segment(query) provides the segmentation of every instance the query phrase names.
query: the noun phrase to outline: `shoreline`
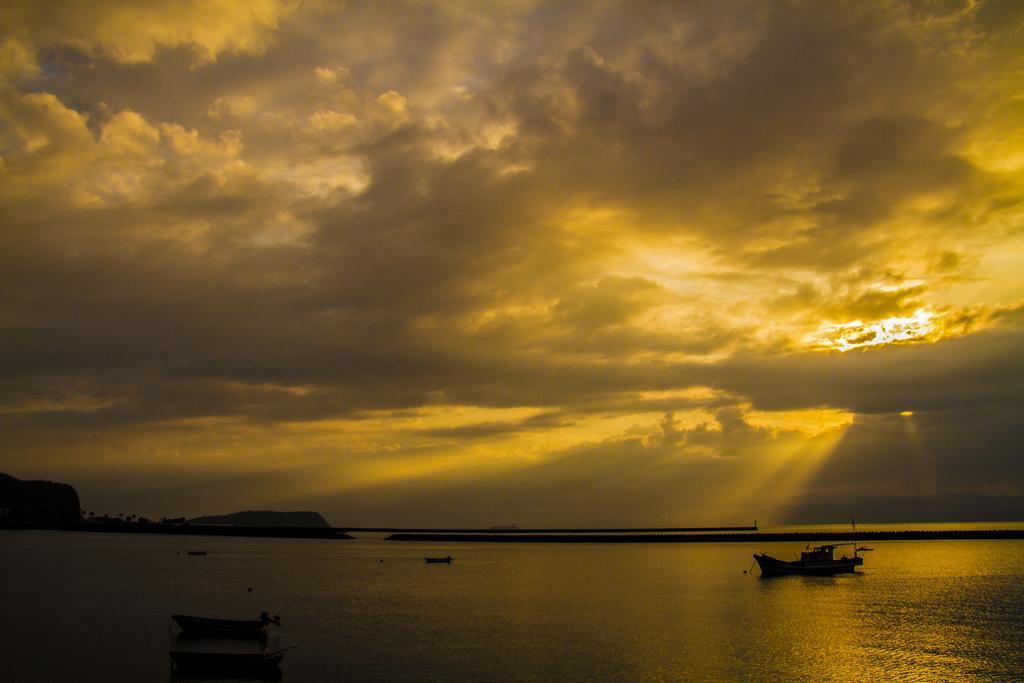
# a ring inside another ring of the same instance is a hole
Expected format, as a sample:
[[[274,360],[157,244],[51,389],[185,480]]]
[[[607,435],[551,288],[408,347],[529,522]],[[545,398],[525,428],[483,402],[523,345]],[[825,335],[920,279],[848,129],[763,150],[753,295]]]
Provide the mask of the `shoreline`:
[[[68,531],[72,532],[146,534],[186,536],[219,536],[269,538],[288,538],[334,540],[349,540],[354,538],[343,531],[328,527],[247,527],[190,525],[136,524],[114,524],[74,523],[66,525],[34,525],[8,526],[0,527],[0,531]]]

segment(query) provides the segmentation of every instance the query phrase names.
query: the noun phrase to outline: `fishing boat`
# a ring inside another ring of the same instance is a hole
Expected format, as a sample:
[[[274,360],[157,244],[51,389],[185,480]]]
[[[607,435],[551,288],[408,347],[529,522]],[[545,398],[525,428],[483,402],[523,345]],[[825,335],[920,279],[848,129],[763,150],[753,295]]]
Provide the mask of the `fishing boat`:
[[[280,665],[285,651],[295,646],[274,651],[242,652],[220,652],[177,650],[170,650],[169,655],[176,671],[194,674],[219,674],[233,676],[243,675],[248,676],[275,677],[280,675]]]
[[[763,577],[786,575],[832,575],[842,573],[853,573],[856,567],[863,564],[863,558],[858,556],[858,549],[855,543],[843,543],[809,547],[800,553],[799,559],[788,561],[781,560],[763,553],[753,556],[760,568]],[[843,545],[854,545],[853,557],[843,555],[837,560],[834,556],[835,549]]]
[[[244,639],[265,637],[267,627],[271,624],[281,625],[279,617],[275,617],[272,621],[264,611],[259,620],[234,620],[200,617],[178,614],[172,615],[172,619],[182,630],[182,635],[189,637],[200,637],[237,638]]]
[[[426,557],[425,560],[426,563],[445,563],[449,564],[453,561],[451,556],[447,556],[445,557]]]

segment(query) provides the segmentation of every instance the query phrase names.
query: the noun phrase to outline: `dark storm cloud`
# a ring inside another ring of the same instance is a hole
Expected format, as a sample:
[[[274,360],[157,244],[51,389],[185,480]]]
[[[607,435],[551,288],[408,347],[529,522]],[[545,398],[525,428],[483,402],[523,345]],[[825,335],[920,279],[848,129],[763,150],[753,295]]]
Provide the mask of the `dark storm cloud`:
[[[532,65],[510,82],[503,81],[497,99],[508,103],[526,130],[523,140],[536,146],[525,153],[541,155],[547,173],[563,192],[566,185],[599,200],[639,207],[640,211],[679,213],[730,242],[757,232],[761,221],[793,211],[773,194],[795,173],[821,173],[825,185],[806,198],[813,204],[805,213],[819,224],[797,237],[823,250],[837,240],[852,240],[847,232],[868,229],[912,189],[944,187],[947,178],[969,164],[951,157],[948,171],[935,167],[950,133],[942,122],[913,119],[908,115],[936,84],[940,76],[955,70],[955,62],[924,58],[919,37],[875,6],[852,5],[811,9],[775,5],[753,12],[757,36],[725,58],[723,73],[697,80],[686,60],[672,61],[652,51],[637,59],[615,43],[587,45],[551,63]],[[876,176],[880,168],[905,182],[902,188]],[[666,19],[666,25],[691,19],[684,11]],[[838,192],[846,199],[844,203],[822,199]],[[654,43],[666,36],[650,25]],[[848,249],[848,259],[857,257],[856,250]]]
[[[855,515],[859,521],[949,521],[955,519],[1001,520],[1018,518],[1024,508],[1024,468],[1018,444],[1023,435],[1019,417],[1023,408],[1019,399],[1013,399],[996,406],[953,408],[909,416],[883,415],[863,417],[848,431],[830,459],[805,492],[781,516],[796,521],[819,520],[840,521]]]
[[[834,406],[858,413],[896,413],[904,411],[940,411],[961,408],[976,409],[1018,405],[1024,386],[1024,357],[1020,352],[1024,334],[1020,327],[985,332],[924,346],[895,346],[879,350],[842,354],[791,354],[771,358],[760,356],[735,358],[708,372],[718,386],[751,398],[755,406],[768,410],[784,410],[809,406]]]

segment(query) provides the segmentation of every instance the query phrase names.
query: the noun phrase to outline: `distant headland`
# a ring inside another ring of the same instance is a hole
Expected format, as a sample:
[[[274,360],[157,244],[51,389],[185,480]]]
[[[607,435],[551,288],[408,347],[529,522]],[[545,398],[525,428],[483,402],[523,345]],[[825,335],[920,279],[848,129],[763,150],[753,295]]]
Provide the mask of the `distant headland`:
[[[158,522],[133,514],[100,514],[82,509],[77,491],[70,484],[46,481],[22,480],[0,472],[0,529],[25,529],[187,535],[337,539],[353,538],[342,530],[334,530],[321,514],[311,511],[286,512],[274,511],[244,511],[225,515],[196,517],[190,520],[184,517],[163,517]]]
[[[195,525],[226,525],[244,527],[294,527],[317,528],[331,528],[325,517],[314,511],[281,512],[264,510],[262,511],[244,511],[221,515],[202,516],[190,519],[188,524]]]

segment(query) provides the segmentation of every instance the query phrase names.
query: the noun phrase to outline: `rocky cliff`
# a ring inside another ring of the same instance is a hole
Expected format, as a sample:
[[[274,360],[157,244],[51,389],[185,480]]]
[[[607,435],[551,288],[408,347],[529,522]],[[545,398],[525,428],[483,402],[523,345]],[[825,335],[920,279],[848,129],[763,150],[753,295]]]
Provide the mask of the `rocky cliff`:
[[[65,524],[80,520],[80,504],[77,492],[71,485],[56,482],[29,480],[24,481],[8,475],[0,473],[0,522],[11,524],[29,523],[34,524]]]

